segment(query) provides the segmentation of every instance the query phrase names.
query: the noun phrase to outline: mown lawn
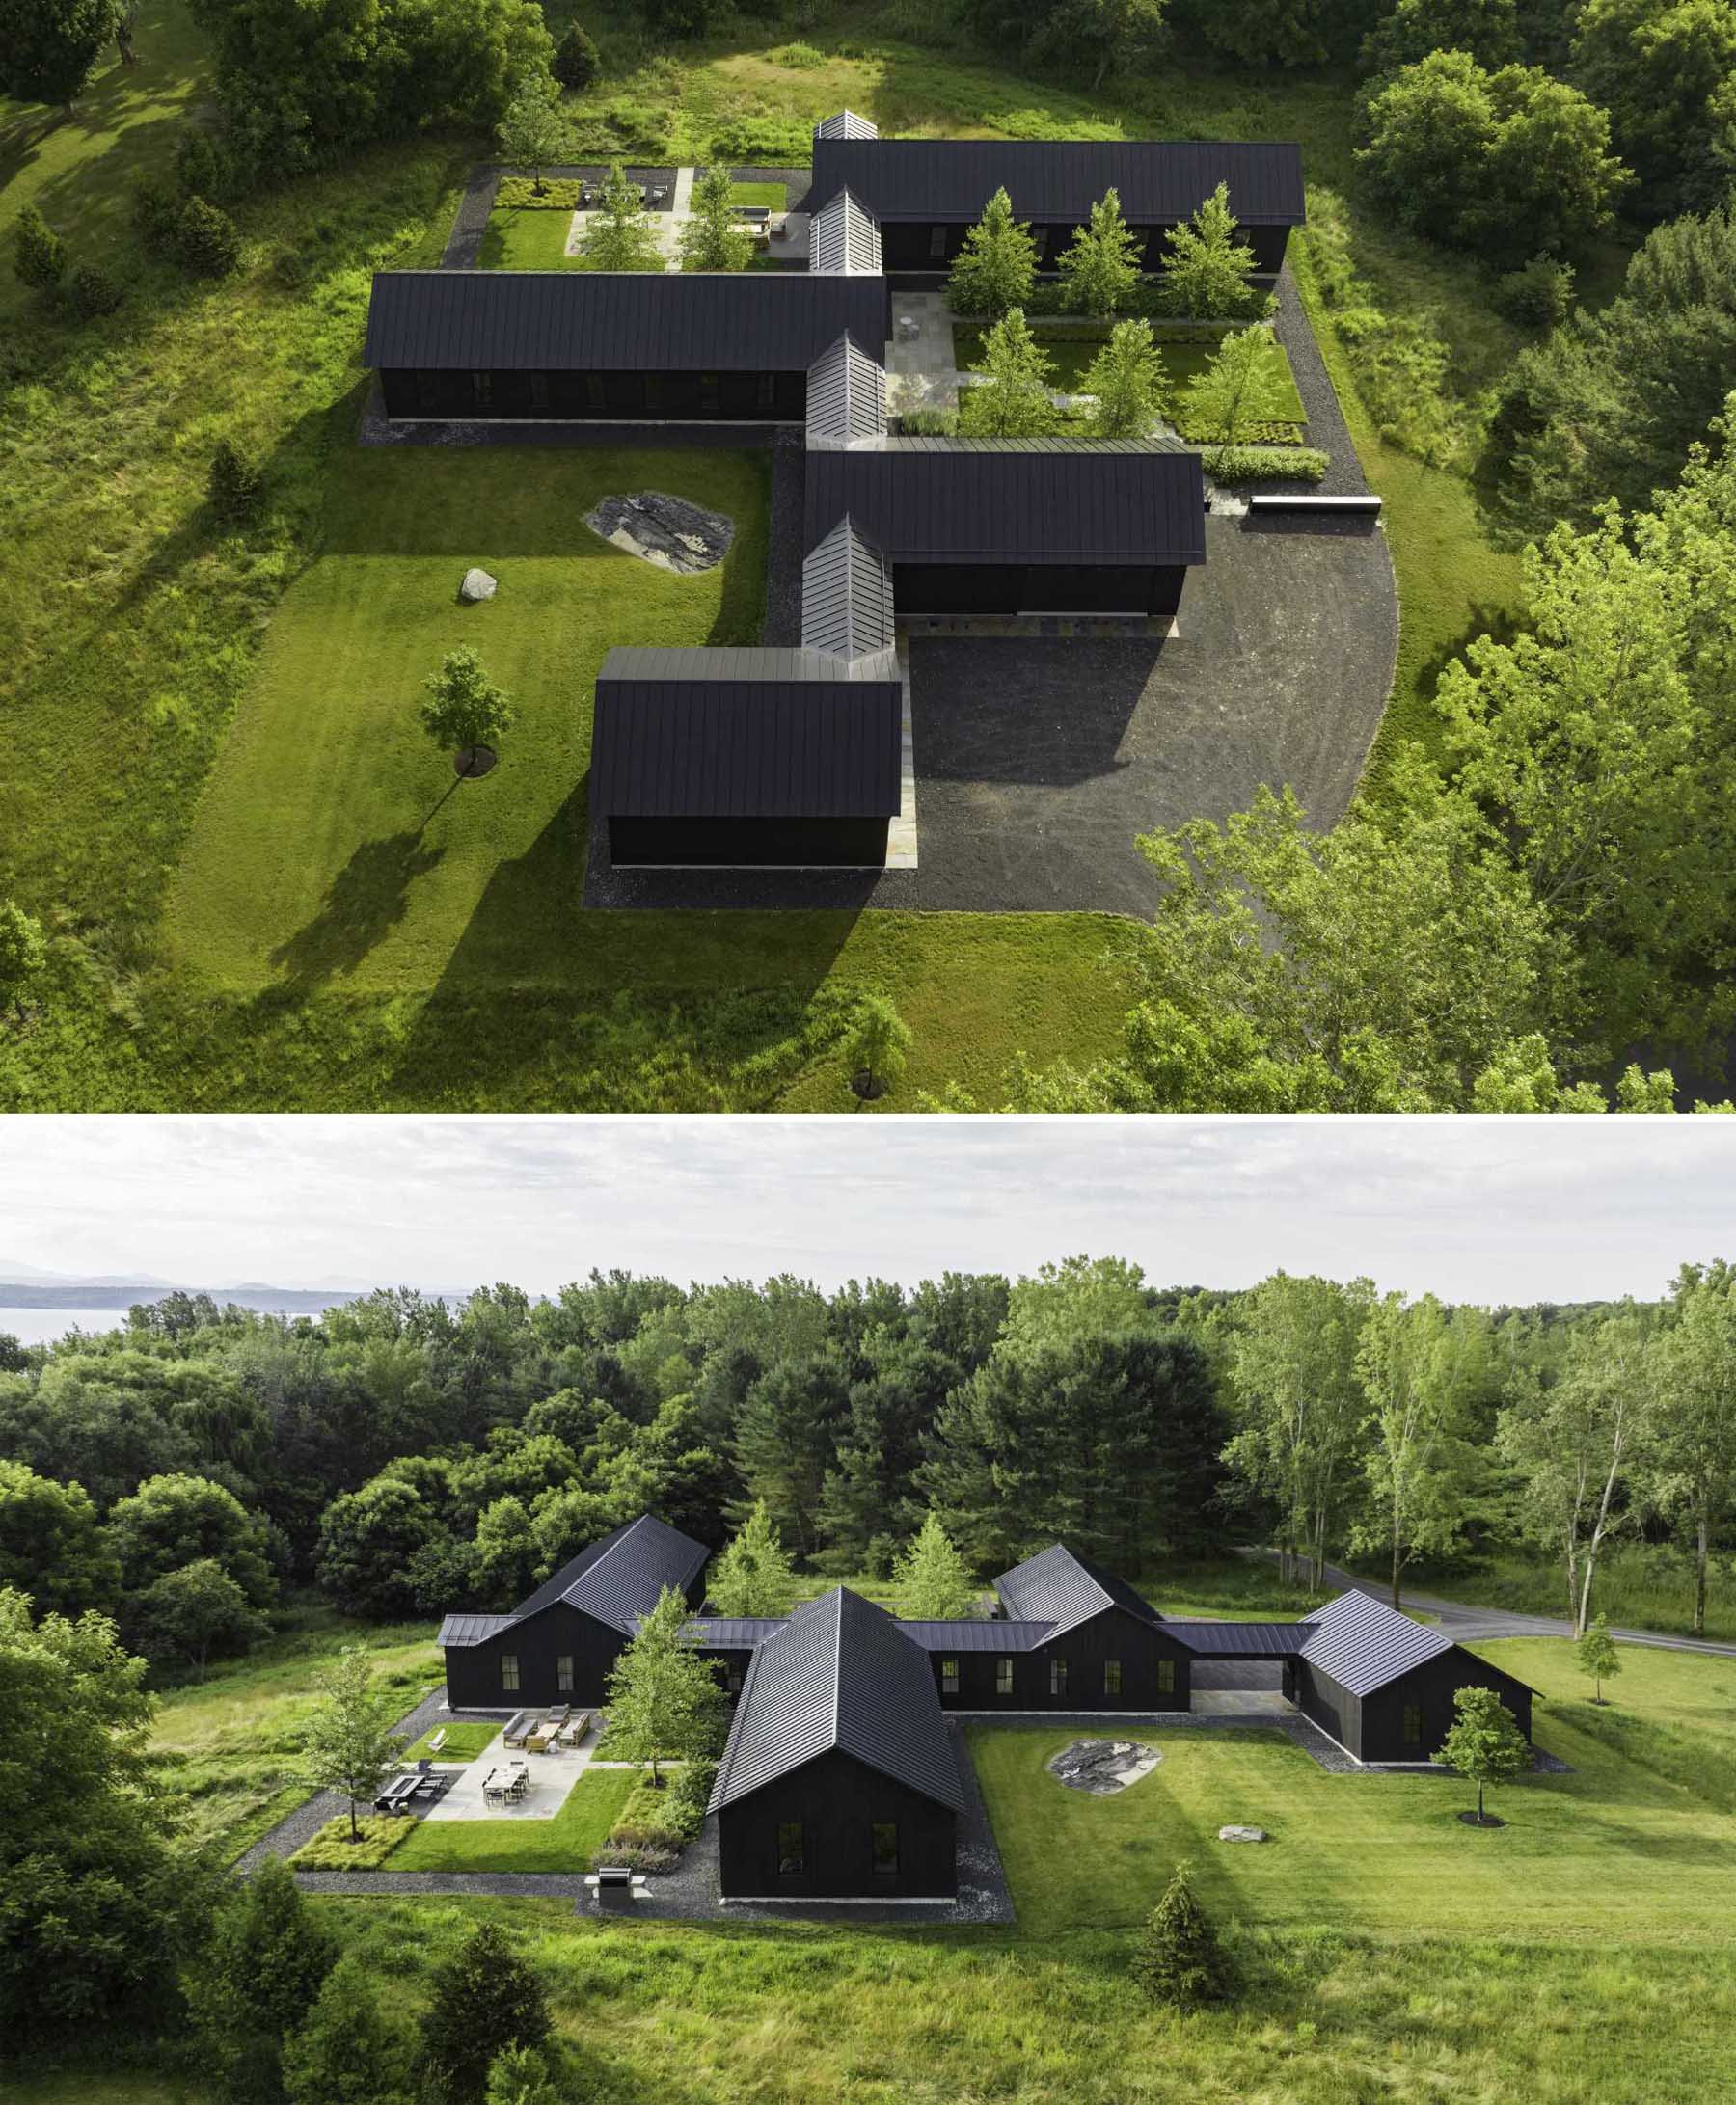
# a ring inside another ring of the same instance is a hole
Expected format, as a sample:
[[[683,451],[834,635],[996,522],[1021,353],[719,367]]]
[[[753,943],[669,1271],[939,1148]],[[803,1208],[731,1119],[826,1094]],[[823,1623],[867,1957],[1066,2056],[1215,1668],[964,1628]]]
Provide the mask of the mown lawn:
[[[566,255],[566,243],[572,221],[571,209],[498,206],[492,211],[477,254],[479,268],[539,270],[583,267],[580,258]]]
[[[479,1755],[500,1732],[500,1722],[484,1720],[479,1721],[458,1720],[442,1727],[435,1726],[405,1750],[406,1759],[433,1758],[445,1766],[469,1761]],[[430,1743],[444,1730],[445,1736],[437,1755]]]
[[[417,1821],[405,1840],[391,1853],[390,1868],[394,1872],[512,1872],[583,1873],[610,1831],[638,1776],[636,1770],[587,1768],[552,1820],[480,1820]]]
[[[1670,1657],[1654,1670],[1653,1706],[1690,1706],[1719,1717],[1717,1757],[1699,1776],[1627,1757],[1563,1701],[1536,1707],[1536,1740],[1573,1767],[1571,1775],[1534,1775],[1491,1794],[1491,1808],[1508,1823],[1497,1831],[1469,1830],[1458,1819],[1468,1788],[1451,1775],[1329,1775],[1283,1735],[1239,1727],[1157,1734],[1164,1760],[1152,1775],[1117,1797],[1098,1799],[1061,1788],[1044,1766],[1072,1736],[1047,1729],[971,1728],[972,1751],[1025,1935],[1039,1937],[1139,1922],[1175,1861],[1192,1860],[1207,1905],[1250,1924],[1292,1930],[1312,1929],[1390,1938],[1503,1936],[1545,1942],[1727,1948],[1729,1881],[1736,1873],[1736,1809],[1727,1794],[1728,1735],[1736,1730],[1736,1672],[1722,1676],[1715,1694],[1696,1693],[1704,1661]],[[1504,1646],[1476,1648],[1505,1666],[1550,1685],[1571,1670],[1570,1647],[1555,1639],[1552,1659]],[[1246,1822],[1268,1829],[1268,1845],[1234,1848],[1215,1841],[1219,1825]]]

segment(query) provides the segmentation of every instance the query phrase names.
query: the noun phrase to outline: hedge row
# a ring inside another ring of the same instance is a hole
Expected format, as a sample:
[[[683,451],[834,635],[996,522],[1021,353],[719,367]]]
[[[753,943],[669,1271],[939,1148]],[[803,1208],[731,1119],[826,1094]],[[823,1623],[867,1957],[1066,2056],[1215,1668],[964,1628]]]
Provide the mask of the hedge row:
[[[496,193],[495,203],[498,207],[521,209],[529,208],[574,210],[579,207],[580,182],[573,178],[559,179],[545,177],[542,192],[535,191],[532,177],[514,175],[502,177]]]
[[[1326,452],[1297,445],[1238,445],[1214,446],[1204,449],[1201,460],[1206,472],[1220,483],[1281,478],[1321,482],[1330,463]]]

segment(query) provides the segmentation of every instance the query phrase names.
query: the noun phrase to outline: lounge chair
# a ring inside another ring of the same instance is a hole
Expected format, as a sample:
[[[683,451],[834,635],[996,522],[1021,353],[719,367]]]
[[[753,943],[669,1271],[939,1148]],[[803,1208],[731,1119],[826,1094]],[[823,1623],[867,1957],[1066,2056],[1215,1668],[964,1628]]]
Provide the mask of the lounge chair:
[[[437,1755],[443,1747],[448,1736],[447,1728],[442,1728],[432,1736],[428,1743],[430,1756]]]

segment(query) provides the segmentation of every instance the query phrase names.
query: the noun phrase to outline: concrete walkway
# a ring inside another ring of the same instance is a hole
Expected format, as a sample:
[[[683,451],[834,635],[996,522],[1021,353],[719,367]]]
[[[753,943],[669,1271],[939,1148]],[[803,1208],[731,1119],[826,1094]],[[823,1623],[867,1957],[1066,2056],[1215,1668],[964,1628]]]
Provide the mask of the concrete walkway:
[[[480,1819],[532,1821],[552,1819],[557,1814],[591,1761],[601,1733],[594,1720],[580,1746],[533,1754],[507,1747],[502,1730],[479,1755],[459,1771],[447,1793],[421,1815],[428,1822]],[[515,1803],[490,1804],[484,1796],[484,1787],[491,1773],[523,1759],[529,1779],[526,1795]]]
[[[955,356],[952,316],[943,293],[895,291],[891,297],[890,338],[886,347],[887,413],[897,416],[916,411],[952,411],[958,407],[959,379]]]
[[[1455,1642],[1528,1637],[1570,1637],[1575,1633],[1568,1620],[1480,1606],[1404,1587],[1400,1596],[1405,1606],[1436,1617],[1440,1626]],[[1736,1659],[1736,1644],[1613,1626],[1611,1635],[1619,1642],[1656,1649]],[[1354,1591],[1389,1601],[1391,1588],[1327,1564],[1325,1571],[1327,1584],[1337,1591]],[[1273,1551],[1253,1553],[1275,1557]]]

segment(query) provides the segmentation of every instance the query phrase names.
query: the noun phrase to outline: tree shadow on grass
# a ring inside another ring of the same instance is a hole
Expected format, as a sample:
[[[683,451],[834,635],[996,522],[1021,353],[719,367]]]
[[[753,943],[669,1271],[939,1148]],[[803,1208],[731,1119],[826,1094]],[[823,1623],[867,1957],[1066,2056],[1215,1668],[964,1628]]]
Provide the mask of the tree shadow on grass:
[[[297,989],[308,992],[339,973],[353,973],[379,942],[405,917],[412,882],[438,865],[445,850],[421,846],[428,819],[419,828],[363,843],[333,880],[314,917],[270,954],[270,960]]]

